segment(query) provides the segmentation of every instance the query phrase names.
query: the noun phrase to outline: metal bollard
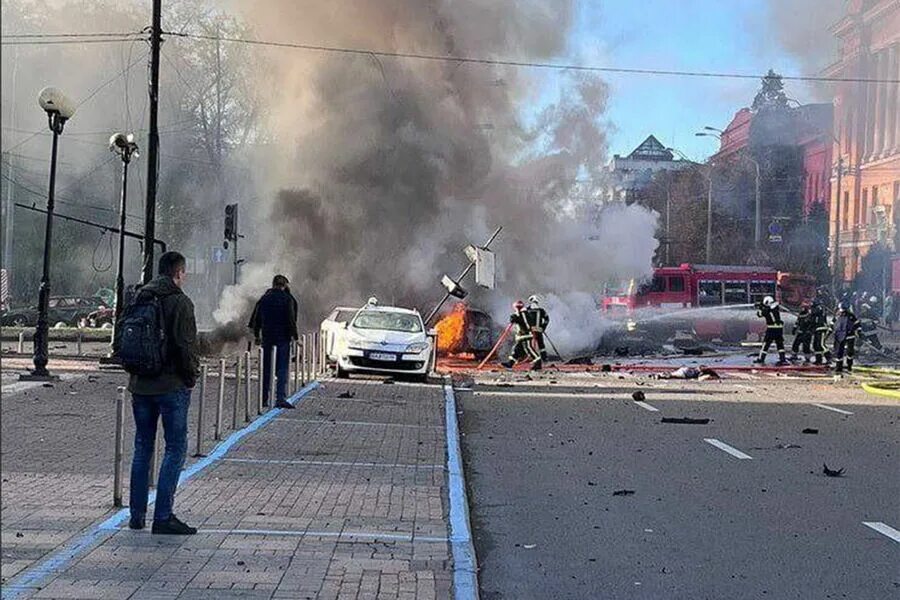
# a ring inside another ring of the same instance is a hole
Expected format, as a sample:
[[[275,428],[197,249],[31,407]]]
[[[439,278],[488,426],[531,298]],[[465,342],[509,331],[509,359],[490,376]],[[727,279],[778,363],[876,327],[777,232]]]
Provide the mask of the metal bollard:
[[[202,444],[204,424],[204,402],[208,371],[207,365],[203,365],[201,369],[199,393],[198,406],[198,415],[196,431],[196,443],[194,457],[202,457]]]
[[[23,354],[24,352],[24,347],[25,333],[26,332],[22,331],[19,333],[18,340],[18,344],[17,353],[19,354]]]
[[[76,342],[76,356],[82,356],[83,344],[83,334],[80,330],[77,335]]]
[[[269,374],[269,386],[268,403],[267,408],[271,408],[275,405],[276,375],[277,346],[272,346],[271,353],[271,358]]]
[[[225,359],[221,358],[219,362],[219,380],[214,431],[214,439],[218,441],[221,439],[222,427],[222,415],[225,387]]]
[[[115,447],[114,450],[114,476],[113,505],[116,507],[123,507],[123,502],[122,493],[123,487],[124,433],[125,407],[125,400],[126,388],[121,385],[118,389],[118,395],[116,401]]]
[[[311,359],[312,363],[311,368],[311,375],[314,380],[318,374],[318,336],[317,332],[310,333],[311,339]]]
[[[308,371],[307,359],[308,353],[307,355],[308,341],[307,334],[302,334],[301,361],[301,383],[304,387],[308,382],[308,376],[307,369]]]
[[[245,388],[244,393],[244,417],[245,423],[250,422],[251,418],[250,413],[251,389],[251,355],[250,351],[246,351],[244,355],[245,369],[245,379],[244,384]]]
[[[235,367],[235,384],[233,398],[232,430],[235,431],[238,429],[238,415],[240,404],[241,382],[242,375],[241,360],[241,356],[238,355]]]
[[[263,414],[263,390],[264,380],[263,376],[264,362],[264,351],[262,345],[258,349],[258,367],[257,371],[258,375],[257,394],[257,414]]]
[[[154,443],[154,448],[152,456],[152,460],[150,470],[150,481],[149,483],[150,487],[156,487],[159,467],[160,463],[160,454],[162,443],[161,437],[162,433],[162,429],[161,418],[157,423],[156,435]]]
[[[300,391],[300,342],[295,340],[294,345],[294,392],[295,394]]]

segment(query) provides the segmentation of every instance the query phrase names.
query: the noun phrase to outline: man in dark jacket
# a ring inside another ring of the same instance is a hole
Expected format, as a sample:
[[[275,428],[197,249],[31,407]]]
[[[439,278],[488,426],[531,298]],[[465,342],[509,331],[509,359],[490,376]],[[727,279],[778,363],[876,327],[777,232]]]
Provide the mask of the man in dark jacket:
[[[757,307],[757,315],[765,320],[766,324],[766,330],[763,342],[763,346],[758,357],[753,362],[757,364],[764,364],[769,347],[774,343],[779,353],[779,359],[775,366],[781,366],[787,364],[785,353],[784,338],[783,332],[784,326],[780,313],[779,304],[770,296],[766,296]]]
[[[276,389],[276,408],[294,408],[286,399],[287,382],[289,375],[290,353],[291,341],[298,339],[297,324],[298,303],[288,288],[288,279],[282,275],[276,275],[273,279],[272,288],[266,291],[256,305],[248,325],[253,331],[256,343],[263,346],[264,352],[263,377],[263,404],[269,406],[272,352],[275,351]]]
[[[795,335],[792,346],[792,353],[791,360],[794,361],[798,359],[798,352],[802,349],[804,356],[804,362],[809,362],[811,354],[811,343],[813,340],[815,329],[813,314],[809,305],[804,304],[797,315],[797,319],[792,332]]]
[[[856,339],[860,325],[851,304],[845,301],[840,304],[834,327],[835,370],[838,375],[844,371],[844,361],[846,357],[846,371],[851,374],[854,362]]]
[[[187,421],[189,405],[199,366],[196,344],[197,334],[193,303],[182,291],[186,276],[185,257],[176,252],[166,252],[160,257],[158,266],[159,276],[139,289],[136,295],[152,294],[157,296],[161,305],[162,325],[167,346],[161,373],[155,376],[131,375],[128,388],[131,393],[135,427],[134,454],[131,471],[130,488],[130,529],[144,528],[148,501],[150,464],[153,453],[158,423],[161,418],[166,446],[157,481],[157,492],[152,530],[153,534],[194,534],[197,530],[180,521],[172,511],[176,486],[184,463],[187,446]]]

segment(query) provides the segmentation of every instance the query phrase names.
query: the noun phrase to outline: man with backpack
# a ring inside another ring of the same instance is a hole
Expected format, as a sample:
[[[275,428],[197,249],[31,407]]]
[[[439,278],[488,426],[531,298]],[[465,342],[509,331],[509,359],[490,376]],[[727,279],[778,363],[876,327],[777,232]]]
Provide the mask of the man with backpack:
[[[160,256],[158,265],[159,277],[140,287],[125,309],[115,331],[115,349],[124,369],[130,373],[129,390],[132,394],[132,405],[135,422],[135,439],[130,484],[130,529],[144,529],[148,502],[150,462],[153,454],[158,423],[161,419],[165,440],[165,450],[157,481],[157,491],[152,530],[153,534],[193,535],[197,530],[180,521],[172,511],[177,483],[185,460],[187,445],[188,409],[199,366],[196,344],[197,334],[193,303],[182,290],[186,277],[186,261],[182,254],[169,251]]]
[[[289,375],[291,341],[298,339],[297,325],[298,303],[290,292],[288,279],[283,275],[274,276],[272,286],[257,302],[248,325],[253,332],[256,344],[263,346],[263,404],[269,407],[269,395],[271,383],[272,354],[275,353],[276,389],[276,408],[293,409],[295,407],[286,400],[287,382]]]

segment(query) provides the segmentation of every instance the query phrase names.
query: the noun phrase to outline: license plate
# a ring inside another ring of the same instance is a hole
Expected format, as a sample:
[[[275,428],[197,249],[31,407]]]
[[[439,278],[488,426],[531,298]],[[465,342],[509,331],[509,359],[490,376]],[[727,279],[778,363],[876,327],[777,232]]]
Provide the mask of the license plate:
[[[371,360],[382,361],[388,361],[393,362],[397,361],[397,356],[394,354],[373,352],[368,355]]]

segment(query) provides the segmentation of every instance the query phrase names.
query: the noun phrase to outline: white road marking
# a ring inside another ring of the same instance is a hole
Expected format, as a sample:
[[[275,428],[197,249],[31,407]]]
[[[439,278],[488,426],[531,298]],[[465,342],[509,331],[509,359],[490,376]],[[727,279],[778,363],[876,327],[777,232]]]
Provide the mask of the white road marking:
[[[302,419],[287,417],[277,417],[272,421],[283,422],[289,422],[307,424],[340,425],[375,426],[397,427],[420,428],[442,428],[442,425],[425,425],[411,424],[376,422],[342,421],[334,421],[323,419]]]
[[[704,438],[704,441],[739,459],[746,460],[750,460],[753,458],[749,455],[744,453],[729,445],[724,443],[717,439],[711,438]]]
[[[305,465],[328,466],[364,467],[383,468],[416,468],[443,469],[445,465],[439,464],[407,464],[364,462],[332,461],[294,460],[264,459],[242,458],[226,458],[221,459],[224,462],[232,462],[262,464]]]
[[[847,415],[852,415],[852,412],[841,409],[823,404],[817,404],[815,403],[811,405],[827,410],[828,410],[842,414]]]
[[[635,404],[645,409],[646,410],[653,412],[659,412],[659,409],[643,401],[634,401]]]
[[[888,537],[896,542],[900,543],[900,531],[897,530],[881,522],[863,522],[864,525]]]
[[[529,397],[564,398],[606,399],[612,398],[613,394],[591,394],[575,393],[531,392],[495,391],[475,391],[473,396],[506,396]]]

